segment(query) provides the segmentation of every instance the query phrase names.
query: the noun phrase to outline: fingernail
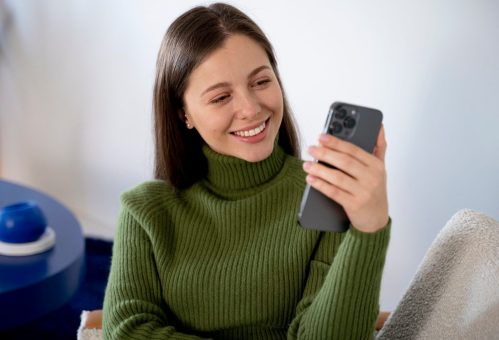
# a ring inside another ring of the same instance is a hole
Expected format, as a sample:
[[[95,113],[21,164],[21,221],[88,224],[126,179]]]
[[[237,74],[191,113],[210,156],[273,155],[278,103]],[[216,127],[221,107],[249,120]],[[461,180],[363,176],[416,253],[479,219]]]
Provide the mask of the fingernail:
[[[316,149],[316,147],[315,146],[311,146],[308,148],[308,152],[311,153],[313,153]]]
[[[303,166],[305,170],[309,170],[311,166],[311,162],[305,161],[307,162],[304,162]]]

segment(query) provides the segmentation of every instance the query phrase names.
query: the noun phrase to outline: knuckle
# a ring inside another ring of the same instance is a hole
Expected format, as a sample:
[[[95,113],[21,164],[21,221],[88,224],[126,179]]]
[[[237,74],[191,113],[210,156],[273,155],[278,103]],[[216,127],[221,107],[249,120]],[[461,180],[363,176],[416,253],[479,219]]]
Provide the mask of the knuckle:
[[[350,157],[345,155],[341,155],[343,156],[339,157],[339,160],[343,166],[347,168],[351,167],[353,163],[353,159]]]
[[[359,153],[361,153],[360,149],[352,145],[351,147],[350,145],[348,152],[349,150],[349,153],[353,156],[351,157],[360,158],[361,154]]]
[[[336,155],[335,154],[333,161],[334,159],[334,166],[337,167],[342,168],[344,165],[344,157],[340,154]]]
[[[317,162],[314,171],[315,175],[323,177],[325,170],[326,172],[326,167],[322,164],[318,163]]]
[[[320,178],[316,178],[313,184],[313,185],[317,190],[322,191],[324,190],[324,183]]]
[[[317,173],[317,169],[318,165],[317,164],[319,163],[313,162],[310,166],[308,170],[307,171],[308,173],[312,175],[316,175]]]
[[[344,177],[338,172],[336,171],[331,174],[331,177],[334,182],[335,183],[341,186],[343,183],[344,185],[345,180]]]
[[[339,190],[335,187],[330,185],[330,186],[327,187],[326,190],[327,195],[331,198],[335,198],[338,194]]]
[[[316,154],[317,158],[322,159],[324,158],[325,152],[324,148],[321,147],[316,150]]]
[[[337,138],[339,137],[337,137],[332,136],[334,137],[328,139],[328,143],[327,144],[332,147],[336,147],[341,144],[341,139]]]

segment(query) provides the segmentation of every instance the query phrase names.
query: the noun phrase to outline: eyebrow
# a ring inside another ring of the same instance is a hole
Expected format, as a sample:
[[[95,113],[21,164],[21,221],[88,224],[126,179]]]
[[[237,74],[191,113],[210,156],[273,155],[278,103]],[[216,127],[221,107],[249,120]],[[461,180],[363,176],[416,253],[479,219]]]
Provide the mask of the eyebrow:
[[[228,82],[220,82],[210,86],[202,92],[202,95],[206,94],[206,93],[218,88],[222,87],[226,87],[230,85],[230,83]],[[248,74],[248,79],[259,73],[261,71],[265,69],[269,69],[271,68],[267,65],[263,65],[256,68]]]

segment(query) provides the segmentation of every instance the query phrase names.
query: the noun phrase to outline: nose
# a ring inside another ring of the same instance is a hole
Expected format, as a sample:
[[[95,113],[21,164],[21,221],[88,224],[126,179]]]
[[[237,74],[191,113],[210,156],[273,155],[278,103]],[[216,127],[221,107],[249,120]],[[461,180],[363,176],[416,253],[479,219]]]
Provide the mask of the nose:
[[[259,115],[262,109],[257,97],[253,93],[246,91],[238,94],[236,101],[236,108],[235,106],[237,117],[240,119],[245,119],[250,120]]]

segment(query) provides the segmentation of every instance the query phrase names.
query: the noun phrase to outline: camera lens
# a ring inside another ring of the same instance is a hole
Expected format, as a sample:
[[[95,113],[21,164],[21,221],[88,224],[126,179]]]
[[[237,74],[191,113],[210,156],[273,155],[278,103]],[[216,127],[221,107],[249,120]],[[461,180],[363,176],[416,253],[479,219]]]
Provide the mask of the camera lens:
[[[344,127],[349,129],[353,128],[356,124],[356,123],[355,119],[351,118],[352,117],[347,117],[344,121],[343,123]]]
[[[346,109],[342,108],[338,108],[336,112],[336,118],[341,119],[343,119],[347,114],[347,113]]]
[[[337,122],[333,122],[332,127],[332,133],[335,134],[340,133],[342,130],[342,125]]]

